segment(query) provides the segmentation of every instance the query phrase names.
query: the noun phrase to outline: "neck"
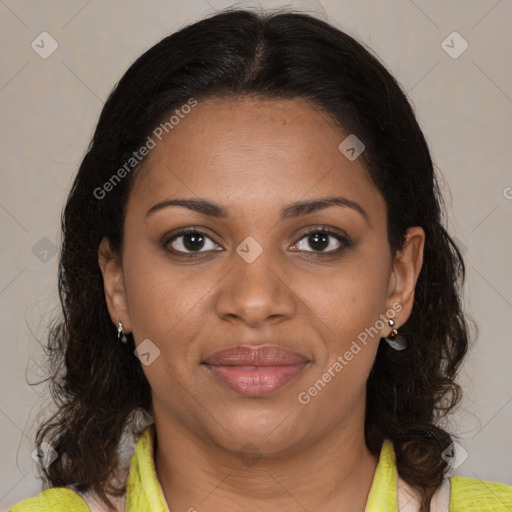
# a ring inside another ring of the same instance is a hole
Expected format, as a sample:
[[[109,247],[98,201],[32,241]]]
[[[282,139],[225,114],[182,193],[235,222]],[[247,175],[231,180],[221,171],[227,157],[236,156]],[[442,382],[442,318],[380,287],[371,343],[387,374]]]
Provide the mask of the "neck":
[[[308,510],[364,512],[366,502],[379,458],[369,453],[364,440],[364,429],[341,429],[306,444],[302,443],[286,455],[271,458],[236,454],[191,435],[187,430],[178,428],[164,429],[156,422],[158,439],[155,457],[157,475],[170,510],[198,510],[202,512],[222,511],[227,512],[243,510],[252,511],[301,511]]]

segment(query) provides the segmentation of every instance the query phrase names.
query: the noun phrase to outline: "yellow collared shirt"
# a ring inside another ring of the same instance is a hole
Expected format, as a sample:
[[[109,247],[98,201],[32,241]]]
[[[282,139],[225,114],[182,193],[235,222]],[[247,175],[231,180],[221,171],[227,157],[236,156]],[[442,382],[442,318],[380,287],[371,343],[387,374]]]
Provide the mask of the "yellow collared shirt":
[[[135,453],[131,459],[127,485],[125,512],[169,512],[156,473],[153,456],[154,425],[146,428],[138,440]],[[449,477],[451,489],[449,507],[449,512],[512,512],[512,486],[505,484],[464,477]],[[398,480],[395,462],[395,454],[391,441],[386,440],[383,444],[371,489],[368,498],[365,512],[398,512],[397,484]],[[90,512],[88,505],[77,493],[67,488],[52,488],[43,491],[36,497],[24,500],[11,508],[8,512]]]

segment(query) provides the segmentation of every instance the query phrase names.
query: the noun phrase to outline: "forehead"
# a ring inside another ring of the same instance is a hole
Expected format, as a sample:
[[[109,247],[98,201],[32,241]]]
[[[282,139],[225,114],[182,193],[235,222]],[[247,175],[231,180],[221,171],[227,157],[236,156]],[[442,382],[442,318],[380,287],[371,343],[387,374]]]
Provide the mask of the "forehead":
[[[339,193],[353,200],[379,208],[385,208],[384,200],[370,180],[361,158],[351,161],[339,150],[339,145],[349,134],[342,131],[330,115],[304,99],[266,99],[244,98],[213,98],[200,101],[185,114],[175,118],[173,126],[159,139],[153,136],[155,144],[139,172],[128,202],[148,208],[159,200],[175,197],[206,197],[217,200],[225,199],[240,207],[242,202],[245,209],[264,204],[270,208],[294,200],[316,198]]]

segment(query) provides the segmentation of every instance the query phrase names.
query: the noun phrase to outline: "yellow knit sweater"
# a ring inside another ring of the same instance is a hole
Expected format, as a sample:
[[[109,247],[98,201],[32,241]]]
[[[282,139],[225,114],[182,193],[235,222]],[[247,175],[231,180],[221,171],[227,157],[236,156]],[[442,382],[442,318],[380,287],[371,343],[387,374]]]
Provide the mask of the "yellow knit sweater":
[[[138,440],[135,453],[131,460],[127,484],[125,512],[169,512],[155,470],[153,455],[153,428],[147,427]],[[463,477],[450,477],[451,490],[449,508],[449,512],[512,512],[512,486],[504,484]],[[395,456],[392,443],[387,440],[383,444],[371,489],[368,498],[365,512],[394,512],[398,511],[397,490],[397,473],[395,463]],[[40,493],[37,497],[26,499],[11,508],[9,512],[90,512],[88,505],[78,494],[67,488],[51,488]]]

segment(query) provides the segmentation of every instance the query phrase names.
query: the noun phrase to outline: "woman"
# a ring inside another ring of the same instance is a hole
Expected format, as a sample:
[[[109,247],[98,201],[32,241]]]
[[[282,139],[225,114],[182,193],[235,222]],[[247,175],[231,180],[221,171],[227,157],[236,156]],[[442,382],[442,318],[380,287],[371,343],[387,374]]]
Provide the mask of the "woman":
[[[465,273],[463,258],[442,224],[442,204],[428,146],[404,93],[377,59],[344,32],[308,15],[291,13],[263,14],[233,9],[189,26],[157,43],[130,67],[107,101],[65,207],[59,282],[65,320],[51,331],[49,350],[57,412],[38,432],[46,491],[13,507],[12,512],[57,510],[198,511],[264,510],[385,511],[397,510],[508,511],[512,506],[512,486],[448,475],[454,444],[438,421],[458,404],[461,390],[454,380],[468,347],[467,321],[461,307],[460,287]],[[131,441],[138,444],[128,467],[123,460]]]

